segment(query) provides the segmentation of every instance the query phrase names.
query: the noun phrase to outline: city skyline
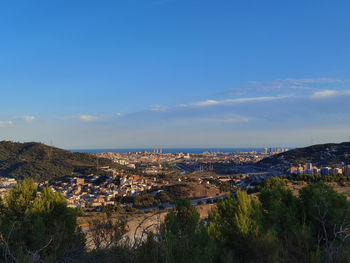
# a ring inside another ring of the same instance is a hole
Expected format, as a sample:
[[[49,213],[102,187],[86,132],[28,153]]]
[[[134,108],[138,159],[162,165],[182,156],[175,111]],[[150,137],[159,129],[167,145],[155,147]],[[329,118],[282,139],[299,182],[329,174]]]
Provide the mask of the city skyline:
[[[350,4],[345,1],[297,1],[289,2],[269,1],[248,3],[241,1],[200,1],[168,0],[136,1],[105,1],[99,3],[92,1],[27,1],[5,2],[1,4],[0,17],[1,42],[0,47],[0,82],[2,102],[0,108],[0,140],[38,141],[68,149],[115,148],[153,148],[155,144],[170,148],[197,147],[201,148],[286,146],[293,147],[350,140],[350,113],[348,103],[350,96],[350,51],[350,37],[347,32],[350,19],[348,12]]]

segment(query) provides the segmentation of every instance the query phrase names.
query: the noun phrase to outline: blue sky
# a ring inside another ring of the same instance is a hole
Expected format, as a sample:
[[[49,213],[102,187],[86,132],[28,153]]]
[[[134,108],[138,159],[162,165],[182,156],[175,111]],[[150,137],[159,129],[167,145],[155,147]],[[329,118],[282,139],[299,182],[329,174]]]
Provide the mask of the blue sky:
[[[0,82],[1,92],[0,115],[0,139],[19,141],[39,141],[66,148],[152,147],[229,147],[300,146],[328,142],[350,141],[350,21],[348,1],[306,1],[148,0],[81,1],[77,0],[27,1],[14,0],[0,2]]]

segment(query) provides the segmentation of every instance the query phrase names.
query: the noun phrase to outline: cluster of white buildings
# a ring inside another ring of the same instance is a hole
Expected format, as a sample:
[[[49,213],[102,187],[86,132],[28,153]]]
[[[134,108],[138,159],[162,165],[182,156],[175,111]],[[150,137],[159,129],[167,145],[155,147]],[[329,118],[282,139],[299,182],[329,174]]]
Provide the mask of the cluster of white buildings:
[[[272,154],[277,154],[285,152],[289,151],[288,150],[288,148],[283,148],[283,147],[281,148],[274,148],[276,149],[270,148],[264,148],[264,153],[266,154],[270,153],[268,154],[274,155]]]
[[[266,150],[266,152],[258,152],[254,151],[250,152],[239,152],[229,153],[215,152],[193,153],[194,154],[186,153],[163,153],[159,150],[152,152],[131,152],[127,153],[113,152],[108,152],[100,153],[96,154],[96,156],[110,159],[119,164],[126,166],[130,168],[135,168],[135,165],[139,164],[144,165],[151,165],[168,163],[172,163],[178,161],[189,161],[199,163],[233,162],[238,163],[256,162],[261,160],[266,157],[277,153],[286,151],[288,149],[281,149],[279,148],[275,151],[271,150]],[[162,167],[152,168],[159,171]]]
[[[301,165],[301,164],[297,167],[291,167],[290,170],[290,174],[294,174],[317,175],[327,176],[328,175],[337,175],[342,174],[346,176],[350,176],[350,165],[337,165],[334,167],[330,167],[326,166],[319,168],[315,166],[314,167],[312,163],[306,163],[305,165]]]
[[[179,159],[179,154],[166,153],[162,153],[162,152],[158,150],[157,152],[146,152],[148,151],[142,152],[131,152],[125,153],[115,152],[111,152],[97,153],[96,156],[110,159],[114,161],[116,163],[126,166],[130,168],[135,168],[135,164],[142,163],[159,163],[174,162],[178,157]]]
[[[83,178],[75,177],[67,181],[56,181],[54,184],[50,185],[53,189],[55,191],[61,192],[66,198],[70,207],[80,207],[84,208],[89,207],[100,207],[108,205],[114,205],[117,196],[135,195],[145,190],[149,190],[166,182],[158,182],[156,178],[150,179],[141,177],[137,175],[122,176],[116,179],[113,179],[109,177],[103,177],[96,175]]]
[[[9,192],[11,188],[17,184],[17,182],[14,178],[10,178],[2,177],[0,179],[0,196],[4,196],[5,195]]]

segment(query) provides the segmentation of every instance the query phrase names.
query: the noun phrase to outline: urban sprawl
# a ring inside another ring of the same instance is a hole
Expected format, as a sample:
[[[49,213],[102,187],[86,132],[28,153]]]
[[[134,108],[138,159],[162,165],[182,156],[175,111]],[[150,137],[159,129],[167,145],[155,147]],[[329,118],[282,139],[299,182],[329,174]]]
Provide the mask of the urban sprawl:
[[[341,175],[350,176],[350,165],[339,164],[332,167],[317,167],[310,163],[302,164],[292,167],[287,171],[281,171],[259,167],[254,164],[264,158],[289,150],[284,148],[266,149],[262,152],[238,152],[234,153],[206,152],[199,154],[181,153],[162,153],[162,149],[156,149],[152,152],[133,152],[125,153],[113,152],[97,153],[97,157],[108,158],[120,165],[120,169],[105,167],[98,167],[103,174],[92,174],[88,176],[81,176],[77,175],[53,182],[41,182],[38,187],[49,186],[54,190],[61,193],[67,198],[69,207],[80,207],[86,210],[91,209],[99,209],[104,206],[111,205],[116,205],[119,197],[136,196],[146,192],[155,195],[165,186],[169,186],[192,180],[199,184],[203,184],[207,188],[218,188],[218,183],[229,183],[235,187],[247,190],[255,183],[259,183],[272,175],[278,176],[287,173],[291,175],[303,174],[308,175]],[[16,184],[16,180],[12,178],[0,178],[0,194],[4,195]],[[121,206],[129,206],[133,204],[122,203]]]

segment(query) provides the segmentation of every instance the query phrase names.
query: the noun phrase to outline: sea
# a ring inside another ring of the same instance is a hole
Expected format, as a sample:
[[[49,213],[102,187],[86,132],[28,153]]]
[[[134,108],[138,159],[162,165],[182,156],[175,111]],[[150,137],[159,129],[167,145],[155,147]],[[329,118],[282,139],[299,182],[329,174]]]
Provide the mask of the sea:
[[[246,152],[250,152],[254,151],[259,152],[264,152],[264,148],[162,148],[162,152],[165,153],[191,153],[195,154],[207,152],[212,153],[227,153]],[[70,151],[75,152],[92,153],[115,152],[125,153],[132,152],[132,153],[139,152],[154,152],[154,148],[117,148],[113,149],[70,149]],[[155,150],[157,151],[157,147]]]

